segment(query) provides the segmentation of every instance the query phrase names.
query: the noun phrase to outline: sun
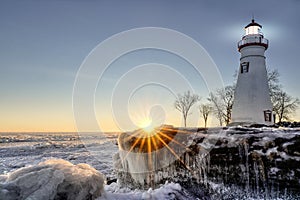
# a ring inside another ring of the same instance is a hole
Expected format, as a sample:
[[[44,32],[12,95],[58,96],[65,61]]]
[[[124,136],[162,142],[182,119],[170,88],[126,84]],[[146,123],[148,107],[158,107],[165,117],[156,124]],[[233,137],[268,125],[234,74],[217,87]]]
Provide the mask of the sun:
[[[154,131],[155,128],[153,122],[152,124],[152,120],[148,118],[147,118],[143,120],[139,123],[139,127],[143,129],[143,130],[149,134]]]

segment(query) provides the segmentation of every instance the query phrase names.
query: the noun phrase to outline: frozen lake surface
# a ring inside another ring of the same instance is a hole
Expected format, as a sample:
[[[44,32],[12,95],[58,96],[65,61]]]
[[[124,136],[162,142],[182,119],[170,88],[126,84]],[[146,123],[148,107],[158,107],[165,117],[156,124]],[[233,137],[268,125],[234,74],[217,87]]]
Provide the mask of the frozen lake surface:
[[[108,177],[108,179],[113,178],[112,155],[118,151],[118,148],[116,144],[117,134],[113,133],[107,137],[96,135],[98,134],[89,134],[85,137],[79,137],[77,133],[0,133],[0,152],[1,156],[0,163],[0,174],[5,174],[18,168],[37,164],[43,161],[54,158],[60,158],[69,161],[74,164],[83,163],[89,164]],[[98,160],[86,149],[95,146],[101,149],[101,160]]]

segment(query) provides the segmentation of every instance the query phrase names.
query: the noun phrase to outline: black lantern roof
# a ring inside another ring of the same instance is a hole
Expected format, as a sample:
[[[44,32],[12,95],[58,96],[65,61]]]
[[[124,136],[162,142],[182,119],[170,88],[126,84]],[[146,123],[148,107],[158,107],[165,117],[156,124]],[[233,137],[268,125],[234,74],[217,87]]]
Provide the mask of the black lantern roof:
[[[262,27],[260,24],[256,23],[254,19],[252,19],[251,23],[250,23],[244,28],[247,28],[251,26],[259,26],[261,29]]]

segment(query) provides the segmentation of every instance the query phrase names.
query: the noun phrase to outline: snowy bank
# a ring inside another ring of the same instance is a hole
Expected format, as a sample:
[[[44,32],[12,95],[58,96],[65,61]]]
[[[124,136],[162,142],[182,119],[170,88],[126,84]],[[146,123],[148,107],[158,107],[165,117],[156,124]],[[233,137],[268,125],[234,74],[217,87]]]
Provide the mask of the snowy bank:
[[[193,200],[197,199],[196,197],[191,194],[186,190],[176,183],[166,183],[159,188],[155,189],[151,188],[145,191],[146,190],[131,190],[127,188],[120,187],[120,185],[116,183],[111,183],[113,184],[107,185],[105,187],[106,194],[103,196],[98,198],[97,200]],[[204,197],[202,198],[198,198],[201,199],[205,199]]]
[[[0,175],[0,199],[10,200],[21,199],[39,200],[44,199],[50,200],[54,199],[59,200],[59,199],[72,200],[86,200],[95,199],[103,194],[104,190],[103,186],[104,182],[104,178],[102,174],[87,164],[80,164],[74,165],[67,161],[60,159],[53,160],[49,160],[41,163],[35,166],[25,167],[19,169],[6,175]]]

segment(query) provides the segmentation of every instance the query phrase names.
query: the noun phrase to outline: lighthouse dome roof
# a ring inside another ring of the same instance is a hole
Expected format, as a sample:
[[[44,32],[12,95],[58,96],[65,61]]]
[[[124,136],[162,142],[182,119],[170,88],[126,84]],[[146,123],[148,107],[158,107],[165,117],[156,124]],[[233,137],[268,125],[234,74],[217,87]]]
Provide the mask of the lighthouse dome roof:
[[[245,25],[245,29],[251,26],[260,26],[258,27],[262,28],[262,26],[256,22],[254,21],[256,20],[252,19],[251,23],[249,23],[246,27]]]

